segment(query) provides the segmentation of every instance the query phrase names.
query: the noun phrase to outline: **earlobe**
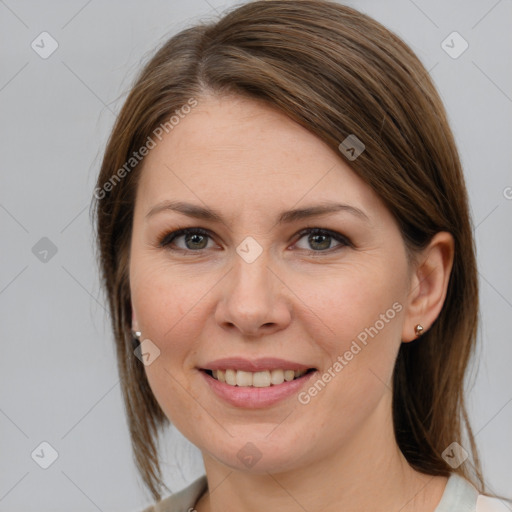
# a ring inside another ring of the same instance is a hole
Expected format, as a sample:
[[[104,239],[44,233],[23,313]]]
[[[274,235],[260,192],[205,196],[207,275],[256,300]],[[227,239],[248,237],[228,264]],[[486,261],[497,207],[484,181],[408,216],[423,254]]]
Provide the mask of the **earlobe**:
[[[409,301],[403,327],[402,342],[411,342],[429,330],[430,326],[434,323],[441,311],[446,297],[454,256],[454,241],[452,235],[447,232],[439,232],[432,239],[428,246],[417,255],[414,267],[414,277],[411,281],[411,288],[409,292]]]

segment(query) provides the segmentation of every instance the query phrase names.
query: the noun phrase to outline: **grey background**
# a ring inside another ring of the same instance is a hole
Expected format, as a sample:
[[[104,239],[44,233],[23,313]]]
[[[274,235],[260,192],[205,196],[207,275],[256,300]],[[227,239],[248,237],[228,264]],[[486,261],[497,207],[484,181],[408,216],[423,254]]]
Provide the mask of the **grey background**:
[[[0,511],[137,511],[150,503],[133,465],[104,298],[100,291],[92,246],[89,204],[107,136],[136,71],[157,45],[179,30],[235,4],[213,0],[89,1],[80,0],[47,2],[0,0],[0,120],[1,159],[0,218],[2,244],[0,254],[0,298],[2,349],[0,360]],[[512,313],[511,225],[512,201],[511,144],[512,138],[511,1],[355,0],[347,3],[369,14],[399,34],[421,58],[436,83],[446,104],[465,168],[475,225],[481,288],[482,314],[480,364],[469,398],[471,418],[488,480],[493,491],[512,494],[512,390],[510,317]],[[176,492],[203,472],[199,452],[172,428],[163,443],[164,472],[168,486]],[[42,31],[48,31],[60,46],[48,59],[42,59],[30,45]],[[455,60],[441,48],[441,42],[455,30],[469,43],[469,48]],[[30,456],[43,440],[51,444],[60,456],[44,471]],[[47,241],[38,242],[46,236],[58,251],[53,255]]]

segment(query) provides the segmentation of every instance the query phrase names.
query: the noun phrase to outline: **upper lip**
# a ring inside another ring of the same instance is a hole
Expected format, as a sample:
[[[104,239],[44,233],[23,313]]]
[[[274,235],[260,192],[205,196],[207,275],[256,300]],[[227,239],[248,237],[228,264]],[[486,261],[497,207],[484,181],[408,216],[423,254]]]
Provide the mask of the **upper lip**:
[[[313,367],[296,362],[277,358],[259,358],[254,360],[250,360],[240,357],[232,357],[228,358],[219,359],[206,363],[202,369],[207,370],[228,370],[226,369],[240,370],[250,372],[255,372],[275,369],[290,370],[307,370]]]

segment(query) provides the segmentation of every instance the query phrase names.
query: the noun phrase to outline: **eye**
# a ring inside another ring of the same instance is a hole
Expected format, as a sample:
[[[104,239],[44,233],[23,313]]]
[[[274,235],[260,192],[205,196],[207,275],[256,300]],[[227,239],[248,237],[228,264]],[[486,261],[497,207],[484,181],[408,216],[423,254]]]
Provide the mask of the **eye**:
[[[353,246],[349,239],[337,232],[319,228],[308,228],[299,233],[300,237],[298,241],[307,236],[307,242],[314,252],[325,252],[334,247],[331,247],[333,239],[340,243],[334,248],[338,248],[346,246]],[[302,249],[311,250],[309,247],[298,247]]]
[[[200,228],[183,228],[166,234],[161,237],[158,246],[167,248],[170,250],[177,250],[185,252],[198,252],[212,247],[208,245],[208,241],[212,239],[211,235],[207,230]],[[331,249],[341,248],[347,246],[353,247],[353,245],[347,237],[337,232],[319,228],[308,228],[303,230],[298,234],[299,238],[295,244],[296,247],[298,242],[307,236],[307,243],[310,247],[297,247],[312,252],[326,252]],[[337,246],[332,247],[333,240],[339,243]]]
[[[159,243],[159,246],[168,248],[172,250],[193,251],[199,251],[208,248],[208,241],[211,237],[209,233],[205,230],[200,228],[184,228],[167,234],[163,236]],[[183,239],[181,245],[175,241]],[[178,246],[173,248],[172,245]]]

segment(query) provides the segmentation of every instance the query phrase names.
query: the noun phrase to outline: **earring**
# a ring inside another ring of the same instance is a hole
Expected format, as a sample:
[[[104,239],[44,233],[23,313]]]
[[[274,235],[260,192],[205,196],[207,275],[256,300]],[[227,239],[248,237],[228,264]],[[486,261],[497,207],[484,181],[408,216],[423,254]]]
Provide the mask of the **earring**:
[[[131,331],[132,339],[131,341],[133,350],[134,349],[136,349],[139,347],[140,343],[141,332],[139,331],[135,331],[132,329]]]
[[[417,337],[419,337],[423,334],[424,328],[419,324],[418,323],[415,327],[415,333]]]

